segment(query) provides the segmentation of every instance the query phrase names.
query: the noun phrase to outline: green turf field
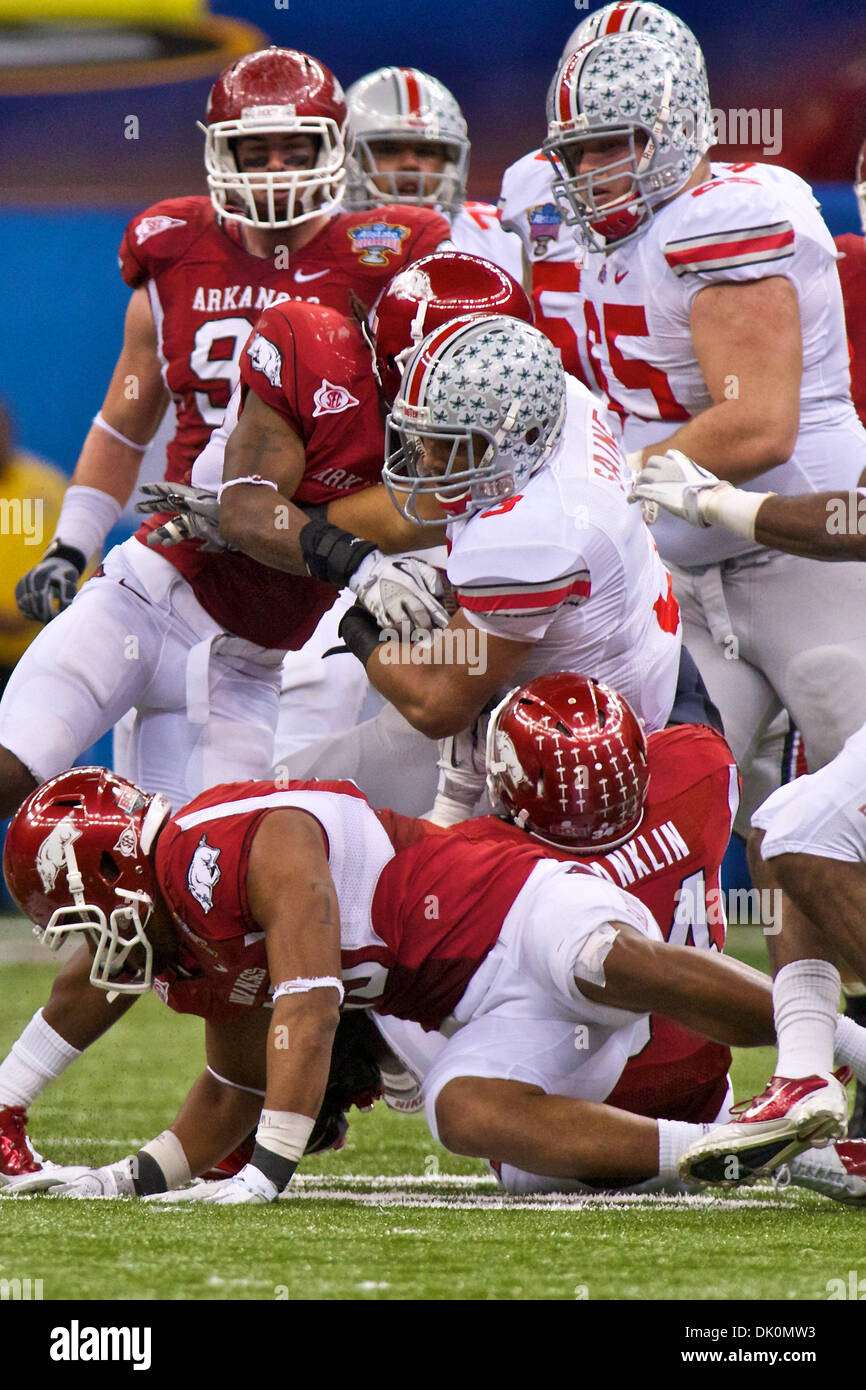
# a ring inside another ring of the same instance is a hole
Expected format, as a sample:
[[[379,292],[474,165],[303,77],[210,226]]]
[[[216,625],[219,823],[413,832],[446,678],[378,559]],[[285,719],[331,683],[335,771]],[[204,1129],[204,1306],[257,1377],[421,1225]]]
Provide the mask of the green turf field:
[[[807,1193],[760,1186],[714,1198],[504,1198],[480,1164],[452,1156],[432,1141],[423,1119],[394,1116],[380,1104],[370,1115],[353,1114],[345,1150],[306,1161],[289,1198],[269,1208],[161,1210],[133,1202],[64,1202],[41,1198],[0,1201],[0,1278],[41,1279],[44,1299],[482,1299],[679,1299],[826,1300],[828,1281],[866,1272],[866,1214]],[[172,1014],[151,995],[39,1099],[30,1121],[36,1146],[56,1161],[100,1164],[123,1156],[167,1126],[203,1062],[199,1021]],[[52,964],[0,964],[0,1049],[3,1053],[49,991]],[[737,1053],[734,1074],[739,1098],[761,1090],[773,1066],[772,1051]],[[741,928],[731,933],[736,954],[759,966],[765,958],[760,932]]]

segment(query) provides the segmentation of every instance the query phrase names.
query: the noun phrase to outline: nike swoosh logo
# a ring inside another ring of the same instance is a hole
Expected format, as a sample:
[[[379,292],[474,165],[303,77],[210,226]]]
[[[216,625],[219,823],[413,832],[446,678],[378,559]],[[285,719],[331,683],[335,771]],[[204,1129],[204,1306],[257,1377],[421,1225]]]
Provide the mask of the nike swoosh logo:
[[[618,270],[614,275],[615,283],[619,284],[623,278],[629,273],[628,270],[619,272]]]
[[[314,280],[328,274],[330,270],[326,269],[318,272],[309,273],[305,273],[301,270],[294,271],[294,278],[301,283]]]

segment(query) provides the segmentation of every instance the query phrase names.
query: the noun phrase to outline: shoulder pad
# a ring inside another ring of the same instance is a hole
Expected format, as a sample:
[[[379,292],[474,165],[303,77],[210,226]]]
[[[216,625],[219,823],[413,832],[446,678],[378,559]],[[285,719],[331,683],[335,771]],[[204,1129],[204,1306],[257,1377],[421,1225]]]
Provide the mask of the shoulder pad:
[[[124,233],[120,248],[120,263],[122,276],[127,284],[134,288],[155,275],[182,256],[193,242],[216,220],[208,197],[188,197],[161,200],[131,219]]]

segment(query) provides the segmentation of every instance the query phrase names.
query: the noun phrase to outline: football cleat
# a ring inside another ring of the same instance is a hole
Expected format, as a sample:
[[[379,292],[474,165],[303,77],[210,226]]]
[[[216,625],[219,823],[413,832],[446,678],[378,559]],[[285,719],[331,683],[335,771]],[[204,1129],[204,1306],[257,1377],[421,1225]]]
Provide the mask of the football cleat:
[[[807,1188],[837,1201],[854,1206],[866,1207],[866,1139],[854,1139],[834,1142],[821,1149],[810,1149],[795,1158],[789,1168],[790,1180],[793,1185]],[[780,1181],[782,1174],[776,1173],[776,1179]]]
[[[845,1133],[848,1110],[845,1087],[834,1075],[815,1075],[791,1079],[773,1076],[763,1094],[732,1108],[736,1118],[729,1123],[713,1128],[687,1149],[680,1159],[679,1172],[684,1180],[730,1187],[770,1174],[807,1148],[820,1147]]]
[[[34,1151],[26,1133],[26,1111],[20,1107],[0,1108],[0,1187],[21,1176],[39,1172],[43,1166],[41,1157]]]
[[[381,1071],[384,1099],[388,1108],[398,1113],[407,1114],[423,1113],[424,1103],[421,1086],[418,1080],[410,1070],[400,1067],[395,1057],[392,1062],[382,1064]]]

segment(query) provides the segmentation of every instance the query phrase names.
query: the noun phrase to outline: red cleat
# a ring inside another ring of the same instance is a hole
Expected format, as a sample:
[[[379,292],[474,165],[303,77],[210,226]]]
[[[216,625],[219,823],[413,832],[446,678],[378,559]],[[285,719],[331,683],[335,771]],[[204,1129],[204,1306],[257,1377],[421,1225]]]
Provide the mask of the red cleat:
[[[40,1157],[32,1148],[26,1132],[27,1115],[24,1109],[20,1107],[0,1108],[0,1188],[14,1178],[41,1171],[42,1161]]]
[[[789,1079],[773,1076],[763,1094],[733,1109],[741,1112],[729,1123],[715,1127],[685,1151],[680,1161],[680,1176],[686,1180],[730,1187],[771,1173],[809,1147],[820,1147],[845,1133],[848,1111],[845,1087],[835,1076],[813,1075],[809,1077]]]

